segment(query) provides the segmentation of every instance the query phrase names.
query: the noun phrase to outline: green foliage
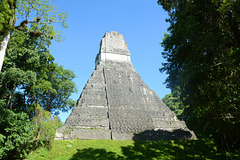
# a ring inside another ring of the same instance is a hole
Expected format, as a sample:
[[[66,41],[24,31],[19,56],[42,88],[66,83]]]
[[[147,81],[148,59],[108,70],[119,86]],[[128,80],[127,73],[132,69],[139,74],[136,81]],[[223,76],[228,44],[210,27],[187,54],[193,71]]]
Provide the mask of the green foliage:
[[[0,74],[0,82],[1,86],[0,93],[1,93],[0,98],[6,100],[6,107],[12,109],[17,109],[28,113],[30,117],[33,117],[35,108],[38,103],[43,107],[43,109],[51,112],[56,115],[61,111],[66,111],[74,106],[75,102],[69,98],[71,94],[76,91],[75,83],[72,81],[75,76],[73,72],[65,69],[61,66],[54,62],[54,58],[53,57],[48,49],[48,45],[52,44],[48,36],[43,35],[39,37],[29,37],[27,30],[26,32],[15,30],[10,40],[6,55],[2,72]],[[31,28],[41,27],[34,24]],[[41,30],[45,30],[42,27]]]
[[[15,0],[0,0],[1,5],[0,6],[0,12],[1,10],[0,15],[0,40],[2,40],[4,34],[8,32],[12,27],[10,23],[11,19],[15,18],[14,17],[13,14],[14,16],[15,4]]]
[[[20,20],[22,19],[27,20],[24,26],[19,26],[18,30],[19,28],[21,31],[21,27],[25,27],[25,26],[29,21],[30,18],[31,23],[37,23],[43,27],[52,27],[52,24],[57,23],[55,22],[62,24],[63,28],[67,28],[66,20],[67,14],[67,13],[57,10],[57,8],[51,0],[33,0],[29,1],[23,0],[1,0],[0,3],[1,3],[0,10],[1,10],[0,17],[0,40],[2,40],[5,32],[6,33],[12,31],[15,26],[16,20],[16,15]],[[45,30],[45,35],[50,36],[48,37],[56,38],[56,40],[62,40],[61,35],[61,33],[55,30]]]
[[[239,148],[240,136],[240,113],[239,109],[240,99],[240,55],[240,16],[239,12],[240,8],[240,1],[231,0],[227,1],[215,0],[196,0],[190,1],[182,0],[178,1],[174,0],[170,1],[158,0],[158,3],[162,5],[165,10],[169,12],[170,19],[166,20],[170,23],[169,34],[166,34],[162,44],[164,48],[163,56],[167,61],[160,70],[166,71],[169,75],[166,81],[169,87],[173,90],[180,88],[180,97],[185,107],[184,112],[188,124],[192,129],[207,133],[213,134],[218,144],[219,149],[229,150]]]
[[[61,24],[63,28],[67,28],[66,19],[67,13],[62,12],[57,10],[55,4],[50,0],[33,0],[29,1],[23,0],[0,0],[1,4],[0,9],[1,9],[0,18],[0,36],[1,46],[0,50],[5,54],[1,57],[0,64],[0,71],[1,71],[4,58],[9,39],[11,32],[15,29],[29,33],[29,36],[34,37],[40,37],[42,34],[52,40],[53,39],[59,41],[63,40],[60,32],[55,29],[52,25],[57,23]],[[19,20],[24,20],[18,25],[16,25],[17,20],[17,16]],[[31,27],[29,30],[30,25]],[[35,23],[35,28],[34,26]]]
[[[217,152],[216,147],[212,139],[204,139],[202,140],[190,140],[182,141],[178,140],[172,141],[148,141],[118,140],[78,140],[66,141],[68,140],[60,141],[54,141],[52,149],[50,150],[44,148],[40,148],[35,151],[30,155],[28,157],[29,160],[38,159],[38,160],[51,159],[59,159],[66,160],[64,159],[79,160],[91,159],[104,160],[115,160],[119,159],[123,160],[128,159],[128,160],[132,159],[153,160],[179,160],[184,159],[191,160],[196,159],[221,160],[225,160],[226,158],[239,159],[239,152],[231,153],[226,153],[228,154]]]
[[[51,24],[55,22],[61,23],[63,27],[67,28],[66,20],[67,14],[67,13],[57,10],[57,6],[53,3],[53,0],[33,0],[29,1],[21,0],[17,0],[16,3],[16,13],[19,17],[20,18],[24,18],[28,17],[32,18],[36,18],[37,16],[41,18],[41,21],[46,23]]]
[[[30,151],[33,147],[34,133],[32,129],[33,125],[29,119],[27,114],[22,112],[16,113],[15,114],[12,110],[6,109],[2,106],[0,106],[0,129],[1,127],[0,134],[0,159],[19,159],[25,157]]]
[[[57,23],[61,25],[64,29],[68,27],[66,21],[67,16],[67,12],[63,12],[58,10],[56,5],[53,2],[53,0],[33,0],[29,1],[21,0],[17,0],[16,3],[16,14],[19,19],[22,19],[31,20],[31,24],[35,24],[39,25],[39,28],[34,28],[36,29],[31,28],[27,31],[30,33],[35,33],[39,32],[42,35],[49,37],[50,39],[54,39],[58,41],[64,40],[63,39],[63,38],[60,31],[58,31],[52,26]]]
[[[0,74],[0,103],[1,107],[0,118],[0,145],[0,159],[17,159],[22,158],[25,156],[31,151],[41,146],[51,147],[51,143],[54,137],[56,128],[58,128],[61,124],[56,116],[53,119],[50,112],[56,115],[61,111],[66,111],[75,105],[75,102],[69,98],[71,94],[76,91],[75,83],[71,81],[75,76],[73,72],[65,69],[54,62],[54,58],[50,53],[48,48],[51,44],[52,36],[56,35],[53,27],[47,23],[37,23],[33,22],[31,25],[13,30],[11,36],[4,61],[2,72]],[[39,34],[34,36],[32,35],[37,33]],[[30,1],[24,1],[28,3]]]
[[[36,135],[37,139],[37,144],[38,146],[40,142],[42,146],[43,144],[49,148],[50,148],[53,140],[55,136],[55,130],[61,126],[59,122],[58,117],[56,117],[56,116],[52,118],[51,113],[47,111],[44,111],[40,105],[37,105],[35,112],[36,115],[35,116],[33,121],[34,125],[34,129],[37,136]]]
[[[40,146],[46,146],[50,147],[52,141],[54,137],[56,128],[62,125],[55,116],[53,119],[50,112],[56,115],[61,111],[65,111],[74,106],[74,101],[69,98],[71,94],[76,91],[75,83],[71,81],[75,76],[72,71],[65,69],[54,62],[54,58],[48,49],[51,44],[52,39],[58,40],[62,40],[61,35],[53,28],[53,23],[59,22],[64,28],[68,28],[65,21],[67,14],[57,10],[54,4],[51,0],[33,0],[29,1],[23,0],[0,0],[0,40],[2,40],[6,34],[11,32],[11,37],[9,41],[3,67],[0,76],[0,159],[20,159],[30,152]],[[22,21],[19,26],[15,26],[17,16]]]
[[[27,156],[27,154],[34,150],[38,147],[43,146],[50,148],[55,135],[56,129],[61,126],[61,125],[57,117],[52,118],[51,113],[47,111],[44,111],[40,105],[38,105],[35,112],[36,116],[31,121],[27,114],[23,112],[15,112],[9,109],[7,109],[0,105],[0,129],[1,127],[0,134],[0,159],[21,159]]]
[[[179,94],[175,94],[171,93],[172,94],[168,94],[164,96],[162,100],[164,103],[165,104],[174,112],[179,119],[183,120],[184,118],[182,116],[184,106],[183,105],[181,100],[180,99]]]

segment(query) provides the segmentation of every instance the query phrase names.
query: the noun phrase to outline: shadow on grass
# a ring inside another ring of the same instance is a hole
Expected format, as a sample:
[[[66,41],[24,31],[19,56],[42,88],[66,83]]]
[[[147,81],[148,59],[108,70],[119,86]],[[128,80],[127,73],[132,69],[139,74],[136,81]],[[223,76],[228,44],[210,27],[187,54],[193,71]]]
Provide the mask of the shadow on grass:
[[[193,134],[189,131],[184,130],[180,129],[177,129],[171,132],[162,130],[156,130],[158,131],[152,130],[147,130],[138,134],[134,134],[133,140],[185,140],[194,139],[192,138],[196,136],[195,135],[191,135]]]
[[[159,141],[135,141],[134,146],[122,147],[122,151],[123,153],[126,157],[126,159],[159,159],[167,160],[165,159],[174,160],[178,160],[207,159],[225,159],[225,157],[223,157],[214,150],[214,146],[208,145],[203,141],[197,140],[182,140],[174,141],[166,140],[163,140]]]
[[[116,154],[117,153],[112,152],[108,152],[104,149],[96,149],[92,148],[89,148],[85,149],[81,149],[83,150],[78,149],[76,154],[74,154],[72,158],[69,160],[110,160],[125,159],[121,156]]]
[[[83,160],[81,159],[88,160],[86,159],[93,160],[120,160],[124,159],[137,160],[148,160],[152,159],[163,160],[178,160],[209,159],[213,159],[222,160],[226,159],[225,155],[221,154],[216,151],[214,143],[210,140],[161,140],[157,141],[151,140],[135,140],[133,146],[122,147],[122,155],[118,155],[118,154],[113,152],[109,152],[104,149],[97,149],[91,148],[79,150],[76,154],[74,154],[71,160]],[[148,130],[145,134],[149,134]],[[152,134],[157,134],[156,132]],[[143,133],[140,134],[144,135]]]

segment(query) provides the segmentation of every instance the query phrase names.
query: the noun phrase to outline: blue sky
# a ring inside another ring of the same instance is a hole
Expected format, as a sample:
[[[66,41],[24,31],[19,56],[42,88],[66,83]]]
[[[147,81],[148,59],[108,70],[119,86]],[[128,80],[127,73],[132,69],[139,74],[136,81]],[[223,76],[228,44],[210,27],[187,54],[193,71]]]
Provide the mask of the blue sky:
[[[167,75],[159,72],[159,68],[163,65],[160,64],[165,61],[160,54],[163,50],[160,44],[169,25],[165,20],[168,16],[166,12],[157,4],[157,0],[123,0],[119,1],[115,0],[69,0],[67,1],[59,0],[55,2],[61,11],[67,11],[68,15],[67,22],[69,27],[66,29],[59,28],[58,30],[63,31],[63,35],[66,39],[62,42],[54,42],[50,48],[52,54],[58,64],[64,66],[64,68],[72,70],[77,76],[74,80],[79,91],[71,96],[72,99],[77,100],[81,93],[83,88],[90,77],[95,67],[95,58],[99,50],[99,44],[105,32],[116,31],[123,34],[131,54],[131,60],[134,67],[145,83],[153,90],[154,90],[161,99],[171,91],[163,84],[167,76]],[[62,113],[59,115],[61,120],[64,122],[71,112],[70,110],[68,113]]]

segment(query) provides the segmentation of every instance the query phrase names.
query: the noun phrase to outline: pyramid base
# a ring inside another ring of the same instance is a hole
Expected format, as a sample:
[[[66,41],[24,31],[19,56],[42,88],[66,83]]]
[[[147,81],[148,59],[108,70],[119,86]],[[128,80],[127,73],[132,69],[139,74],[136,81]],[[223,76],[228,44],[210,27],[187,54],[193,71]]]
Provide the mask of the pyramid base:
[[[67,140],[78,139],[83,140],[98,139],[102,139],[123,140],[188,140],[195,139],[197,138],[193,131],[188,130],[178,129],[170,131],[164,130],[147,130],[142,132],[136,133],[131,133],[117,132],[115,131],[111,132],[110,130],[100,129],[89,129],[69,128],[61,128],[56,131],[56,135],[55,140]]]

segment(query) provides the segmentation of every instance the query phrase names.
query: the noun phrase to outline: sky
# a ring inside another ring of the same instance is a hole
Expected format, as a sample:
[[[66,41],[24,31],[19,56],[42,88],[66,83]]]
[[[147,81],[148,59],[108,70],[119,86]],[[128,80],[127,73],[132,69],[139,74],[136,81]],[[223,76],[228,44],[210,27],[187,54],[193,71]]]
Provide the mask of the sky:
[[[84,87],[95,68],[95,58],[99,50],[99,45],[102,38],[106,32],[114,31],[122,33],[130,51],[132,64],[145,83],[153,90],[154,90],[161,99],[167,94],[171,92],[166,86],[164,82],[167,77],[166,73],[160,73],[159,69],[165,61],[161,54],[163,50],[160,44],[169,25],[165,20],[168,18],[167,12],[164,11],[161,6],[157,4],[157,0],[123,0],[119,1],[115,0],[70,0],[66,1],[62,0],[53,1],[58,5],[59,10],[68,12],[67,22],[69,27],[65,29],[59,27],[55,27],[61,31],[65,40],[61,42],[54,42],[50,47],[51,54],[55,57],[55,61],[66,69],[70,69],[76,74],[76,78],[74,80],[78,89],[77,93],[72,94],[71,98],[74,100],[78,99]],[[60,113],[59,118],[65,123],[66,118],[70,115],[71,111],[67,113]]]

